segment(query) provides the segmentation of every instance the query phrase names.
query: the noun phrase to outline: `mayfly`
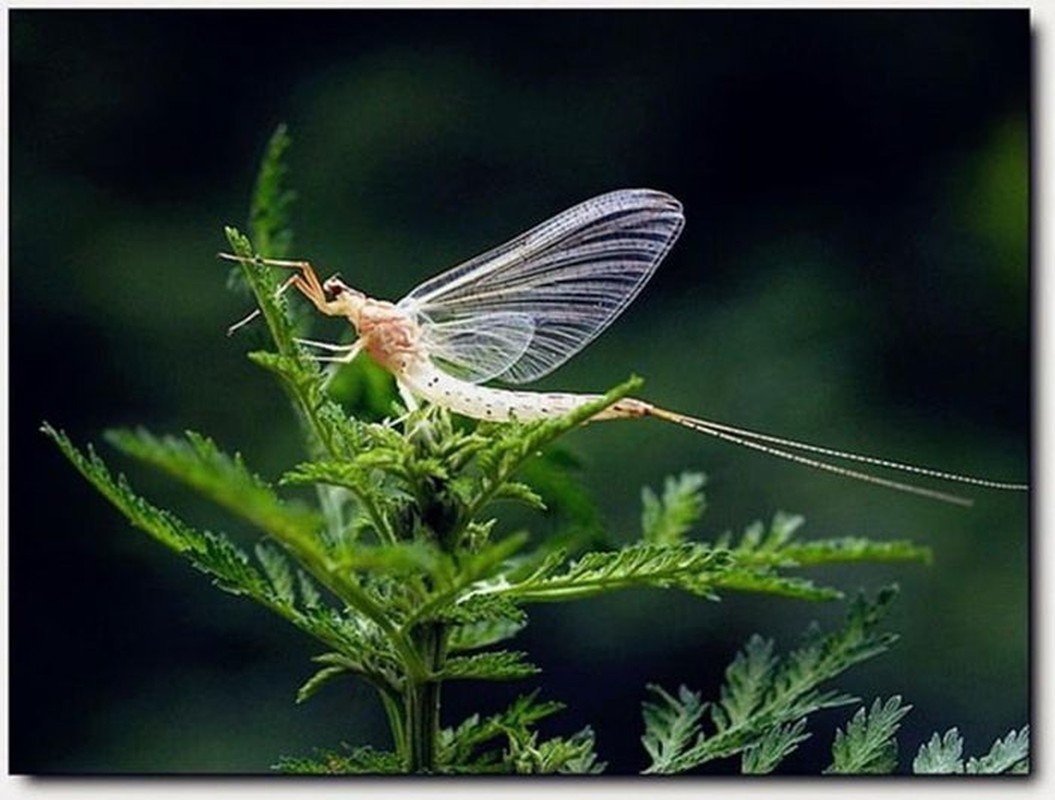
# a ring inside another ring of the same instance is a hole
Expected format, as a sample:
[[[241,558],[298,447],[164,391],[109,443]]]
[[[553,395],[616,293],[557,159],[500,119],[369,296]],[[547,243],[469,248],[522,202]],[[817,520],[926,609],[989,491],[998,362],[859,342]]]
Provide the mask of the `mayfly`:
[[[514,384],[529,383],[555,370],[604,331],[640,292],[677,239],[685,223],[681,203],[667,193],[642,188],[609,192],[576,205],[508,242],[420,284],[397,303],[372,299],[335,276],[321,282],[309,262],[255,258],[253,262],[295,270],[279,289],[297,288],[324,315],[347,318],[359,337],[348,346],[300,339],[301,344],[327,352],[316,360],[350,362],[363,351],[394,376],[405,398],[420,398],[464,416],[483,420],[526,421],[558,416],[599,398],[597,394],[543,393],[481,386],[492,379]],[[816,469],[952,503],[970,504],[965,498],[827,463],[804,453],[994,489],[1027,490],[1027,485],[988,480],[827,448],[731,426],[663,409],[639,399],[623,398],[597,414],[592,420],[653,417]],[[257,310],[229,329],[229,334],[258,314]],[[250,260],[227,253],[219,256],[234,261]]]

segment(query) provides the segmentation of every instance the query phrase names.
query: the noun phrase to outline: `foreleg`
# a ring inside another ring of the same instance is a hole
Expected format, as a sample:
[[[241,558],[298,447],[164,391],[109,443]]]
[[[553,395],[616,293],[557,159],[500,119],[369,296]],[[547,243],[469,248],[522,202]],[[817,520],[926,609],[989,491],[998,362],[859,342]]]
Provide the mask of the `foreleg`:
[[[322,313],[333,316],[341,313],[332,307],[327,299],[321,283],[312,265],[306,261],[296,261],[256,257],[250,258],[228,253],[219,253],[218,256],[223,259],[240,263],[253,263],[298,270],[276,290],[275,297],[279,296],[292,286],[302,293]],[[228,335],[256,317],[261,312],[255,311],[228,329]]]

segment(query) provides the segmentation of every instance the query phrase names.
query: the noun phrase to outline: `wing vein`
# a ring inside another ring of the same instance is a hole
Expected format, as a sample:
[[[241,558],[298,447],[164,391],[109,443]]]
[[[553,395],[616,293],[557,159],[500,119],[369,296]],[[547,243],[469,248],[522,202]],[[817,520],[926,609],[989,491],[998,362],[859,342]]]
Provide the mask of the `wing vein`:
[[[416,315],[423,330],[425,348],[440,367],[467,380],[479,382],[495,378],[514,383],[529,382],[551,372],[600,334],[638,294],[678,236],[684,223],[680,202],[665,193],[644,189],[614,191],[583,202],[507,242],[421,284],[400,301],[400,307]]]

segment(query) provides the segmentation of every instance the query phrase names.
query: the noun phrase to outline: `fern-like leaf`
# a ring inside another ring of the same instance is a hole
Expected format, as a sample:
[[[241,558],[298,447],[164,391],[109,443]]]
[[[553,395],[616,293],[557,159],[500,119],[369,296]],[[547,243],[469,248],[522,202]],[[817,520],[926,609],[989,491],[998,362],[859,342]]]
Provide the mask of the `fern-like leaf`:
[[[262,544],[257,546],[255,551],[258,559],[262,565],[273,590],[280,599],[288,605],[292,606],[295,602],[294,585],[294,575],[288,561],[275,548]]]
[[[684,753],[689,752],[702,741],[703,735],[701,720],[709,705],[701,701],[700,694],[680,686],[677,699],[657,685],[648,685],[648,689],[659,699],[645,702],[642,707],[645,724],[645,732],[641,740],[652,761],[648,773],[666,773],[678,771]]]
[[[644,542],[661,545],[671,545],[681,543],[690,529],[701,517],[705,508],[705,499],[702,489],[706,482],[705,476],[700,473],[685,472],[676,477],[666,477],[661,498],[649,487],[642,488],[642,532]]]
[[[957,728],[951,728],[942,735],[934,733],[928,742],[921,746],[913,762],[913,773],[921,774],[1024,774],[1029,772],[1030,765],[1029,752],[1029,726],[1025,726],[1019,731],[1011,730],[1005,738],[996,740],[987,754],[980,757],[972,757],[965,763],[963,759],[963,740]]]
[[[54,441],[62,453],[85,479],[89,482],[136,527],[176,552],[203,551],[206,545],[204,536],[183,523],[169,512],[156,508],[133,491],[123,475],[113,476],[90,444],[82,454],[72,443],[64,432],[57,430],[45,422],[41,428],[42,432]]]
[[[782,549],[782,555],[799,566],[810,566],[830,564],[859,562],[912,561],[928,564],[932,562],[932,551],[929,547],[917,545],[907,540],[876,541],[857,537],[842,537],[839,538],[792,543]]]
[[[1029,765],[1030,731],[1027,725],[1019,731],[1011,730],[1004,739],[997,739],[987,754],[979,758],[969,758],[965,771],[970,774],[1028,773]]]
[[[319,670],[310,677],[298,690],[296,696],[296,701],[298,704],[304,702],[312,696],[324,685],[328,683],[334,678],[348,674],[347,668],[340,666],[328,666]]]
[[[398,754],[387,751],[380,751],[368,746],[353,748],[347,748],[345,752],[320,750],[312,757],[283,757],[271,768],[278,772],[297,775],[382,775],[398,774],[404,772],[404,762]]]
[[[161,469],[251,522],[287,546],[314,548],[316,533],[323,523],[317,514],[299,505],[283,503],[263,479],[249,471],[239,456],[230,457],[220,451],[211,439],[189,431],[185,440],[169,436],[160,438],[141,429],[136,431],[116,430],[107,432],[108,441],[123,452]]]
[[[602,593],[640,586],[675,587],[700,595],[713,596],[711,587],[728,567],[729,560],[726,551],[716,551],[697,543],[686,543],[674,546],[642,544],[631,545],[612,552],[590,552],[558,571],[560,558],[551,558],[539,569],[522,581],[481,588],[479,592],[503,594],[522,603],[559,601],[589,597]]]
[[[602,772],[606,764],[597,761],[594,749],[594,732],[587,727],[568,738],[556,737],[540,742],[537,732],[524,736],[511,731],[509,737],[509,747],[506,762],[511,771],[517,774],[588,774]]]
[[[708,733],[704,730],[699,696],[683,689],[681,704],[664,694],[665,706],[645,710],[646,748],[653,760],[646,773],[666,773],[687,771],[707,762],[741,753],[749,747],[759,747],[762,739],[776,727],[788,726],[789,735],[800,720],[818,710],[852,702],[853,697],[831,690],[821,690],[820,686],[856,663],[885,651],[895,640],[894,635],[878,633],[874,630],[895,594],[895,589],[886,589],[871,603],[861,596],[851,604],[846,626],[824,638],[817,635],[784,658],[773,661],[770,646],[755,636],[729,669],[719,704],[708,704],[715,731]],[[680,724],[677,738],[670,734],[674,721]]]
[[[268,142],[258,175],[252,198],[250,210],[250,228],[257,253],[270,258],[286,258],[289,254],[293,236],[289,216],[290,209],[296,197],[296,193],[286,187],[287,166],[284,161],[285,154],[291,143],[286,126],[279,124]]]
[[[527,624],[527,614],[508,598],[492,595],[476,595],[443,612],[440,618],[451,623],[448,645],[449,651],[456,652],[475,649],[498,643],[513,637]]]
[[[437,677],[445,679],[464,679],[501,681],[521,679],[540,672],[538,667],[525,660],[525,653],[513,651],[495,651],[463,656],[454,656],[448,659]]]
[[[870,709],[860,708],[844,730],[837,730],[832,748],[833,762],[825,772],[835,774],[886,774],[894,772],[897,765],[897,743],[895,737],[901,721],[912,707],[901,704],[900,696],[893,696],[884,703],[877,697]]]
[[[832,587],[820,586],[810,579],[788,574],[788,570],[809,566],[867,561],[917,561],[929,563],[931,551],[906,541],[878,542],[862,538],[848,537],[809,541],[797,541],[795,536],[804,523],[804,517],[777,511],[768,527],[758,520],[748,526],[736,542],[730,532],[717,539],[715,546],[729,549],[733,558],[733,565],[719,580],[715,588],[777,595],[812,600],[840,599],[842,592]]]
[[[941,735],[934,733],[929,741],[921,746],[913,762],[913,772],[917,774],[959,774],[964,772],[963,751],[963,740],[959,733],[957,728],[953,727]]]
[[[773,641],[753,635],[725,672],[725,682],[720,690],[721,702],[712,709],[712,716],[719,731],[745,724],[764,701],[773,681],[773,672],[779,661],[773,653]]]
[[[440,733],[438,745],[438,762],[446,772],[492,772],[505,771],[500,744],[511,734],[525,738],[530,736],[532,725],[564,708],[564,704],[553,701],[538,702],[538,690],[529,694],[520,696],[504,711],[483,719],[477,714],[472,715],[455,728],[445,728]]]
[[[795,750],[800,743],[810,738],[811,734],[805,731],[807,719],[803,718],[796,722],[774,727],[765,732],[758,740],[744,749],[741,770],[743,774],[767,774],[772,772],[782,760]]]

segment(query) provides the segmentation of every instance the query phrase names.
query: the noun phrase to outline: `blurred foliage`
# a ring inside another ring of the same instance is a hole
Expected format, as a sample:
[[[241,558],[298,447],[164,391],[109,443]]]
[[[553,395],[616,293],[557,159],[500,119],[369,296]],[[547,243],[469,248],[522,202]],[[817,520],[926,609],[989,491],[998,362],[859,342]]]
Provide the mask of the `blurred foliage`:
[[[333,719],[311,717],[273,688],[297,684],[308,649],[247,605],[217,616],[209,590],[129,536],[109,535],[111,516],[39,440],[39,419],[59,420],[76,440],[114,424],[219,431],[267,478],[304,455],[280,394],[241,355],[261,330],[225,341],[223,329],[249,309],[224,289],[216,219],[241,225],[263,131],[285,119],[299,138],[289,157],[300,188],[296,253],[379,295],[396,299],[421,280],[600,190],[638,184],[665,189],[684,201],[689,224],[674,253],[621,321],[544,385],[582,391],[610,385],[632,370],[648,376],[649,400],[678,410],[841,447],[1000,478],[1024,478],[1030,431],[1029,221],[1030,31],[1027,11],[807,12],[308,12],[12,10],[10,21],[11,441],[11,597],[12,770],[266,769],[260,758],[302,736],[305,751],[349,735],[347,719],[364,720],[358,740],[383,745],[382,710],[364,696],[332,695]],[[853,487],[649,424],[590,427],[571,444],[605,527],[617,542],[635,538],[640,518],[636,488],[685,468],[709,474],[709,535],[781,506],[807,511],[813,531],[925,539],[935,552],[934,569],[899,576],[904,590],[890,625],[904,634],[898,657],[860,668],[860,681],[887,681],[914,703],[900,733],[909,751],[955,721],[968,741],[991,741],[1028,712],[1028,507],[1022,498],[985,494],[966,512]],[[546,613],[547,643],[523,633],[558,696],[571,696],[604,665],[612,686],[567,714],[580,727],[592,724],[609,763],[639,758],[639,744],[624,715],[645,682],[676,683],[695,666],[704,670],[697,685],[720,684],[720,659],[768,618],[772,634],[800,628],[807,610],[745,598],[716,608],[673,604],[657,630],[654,600],[630,595]],[[64,684],[69,651],[78,652],[79,692],[57,696],[40,688]],[[231,520],[205,505],[188,505],[189,523],[219,529]],[[624,653],[611,632],[654,631],[649,648]],[[188,498],[161,481],[141,485],[162,507]],[[810,740],[791,757],[809,772],[828,765]],[[313,336],[338,339],[344,330],[313,321]],[[882,586],[892,574],[879,566],[863,583]],[[45,573],[70,588],[61,596],[46,590]],[[375,391],[346,370],[353,391]],[[599,528],[583,507],[584,537]],[[158,635],[155,615],[167,613],[170,625]],[[598,634],[581,637],[585,616]]]

